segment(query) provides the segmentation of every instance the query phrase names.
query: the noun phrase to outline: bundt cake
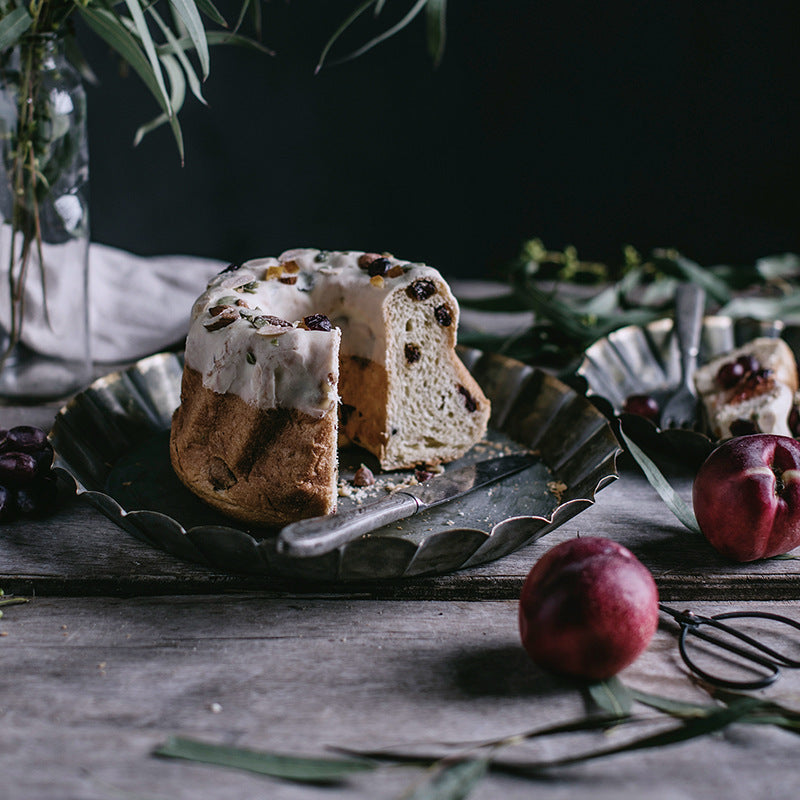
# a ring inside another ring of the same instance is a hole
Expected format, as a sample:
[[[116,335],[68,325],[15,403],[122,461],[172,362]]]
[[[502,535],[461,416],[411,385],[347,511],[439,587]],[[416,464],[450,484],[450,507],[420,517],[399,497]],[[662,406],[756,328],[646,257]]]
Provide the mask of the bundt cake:
[[[170,447],[174,471],[189,488],[208,503],[241,520],[271,526],[335,511],[337,492],[337,440],[342,436],[372,452],[385,470],[444,463],[459,457],[485,435],[490,409],[488,400],[455,353],[459,307],[445,280],[433,267],[372,253],[299,249],[223,269],[193,306],[186,346],[181,402],[172,420]]]
[[[760,337],[738,348],[714,358],[695,372],[695,385],[702,403],[707,426],[713,437],[723,440],[736,436],[757,433],[771,433],[790,436],[789,420],[798,386],[798,372],[794,354],[786,342],[777,338]]]

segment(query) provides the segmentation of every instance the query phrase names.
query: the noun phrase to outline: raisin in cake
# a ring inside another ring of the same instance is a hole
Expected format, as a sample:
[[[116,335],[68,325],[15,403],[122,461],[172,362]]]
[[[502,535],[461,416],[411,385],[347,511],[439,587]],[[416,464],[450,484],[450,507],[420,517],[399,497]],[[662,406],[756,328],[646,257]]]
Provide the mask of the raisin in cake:
[[[787,343],[782,339],[761,337],[711,360],[695,372],[695,384],[702,403],[708,428],[711,434],[721,440],[736,436],[757,433],[769,433],[791,436],[789,420],[798,386],[798,373],[795,357]]]
[[[341,435],[372,452],[385,470],[437,464],[457,459],[485,434],[490,410],[489,402],[455,353],[459,306],[437,269],[377,254],[301,249],[227,268],[213,279],[192,310],[179,408],[173,418],[171,441],[172,466],[183,482],[204,500],[237,519],[267,525],[282,525],[296,519],[334,511],[337,494],[337,439]]]

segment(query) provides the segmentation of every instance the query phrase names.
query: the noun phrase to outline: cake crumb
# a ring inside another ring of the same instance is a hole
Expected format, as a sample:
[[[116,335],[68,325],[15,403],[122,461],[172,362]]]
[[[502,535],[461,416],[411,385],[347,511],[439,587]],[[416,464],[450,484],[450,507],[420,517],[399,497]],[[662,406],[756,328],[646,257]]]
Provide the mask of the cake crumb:
[[[554,495],[559,503],[561,502],[563,494],[568,488],[566,484],[561,481],[548,481],[546,485],[549,492]]]

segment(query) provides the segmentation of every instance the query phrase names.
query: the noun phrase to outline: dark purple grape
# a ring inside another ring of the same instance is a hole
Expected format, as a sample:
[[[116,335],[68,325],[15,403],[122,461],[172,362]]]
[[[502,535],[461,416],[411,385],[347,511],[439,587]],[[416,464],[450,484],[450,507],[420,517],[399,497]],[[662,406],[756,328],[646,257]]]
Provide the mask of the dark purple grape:
[[[791,433],[794,438],[800,438],[800,410],[797,406],[793,406],[788,417],[788,423]]]
[[[715,380],[722,388],[733,388],[741,379],[745,374],[745,368],[738,360],[734,362],[728,362],[722,365],[717,372]]]
[[[8,435],[8,430],[4,429],[0,429],[0,451],[6,450],[6,443]]]
[[[32,426],[18,426],[8,430],[6,444],[3,450],[28,453],[33,453],[44,447],[47,443],[47,433],[42,429]]]
[[[660,413],[660,409],[657,401],[652,396],[644,394],[636,394],[630,396],[626,399],[622,409],[624,413],[634,414],[645,417],[653,421],[657,421]]]
[[[759,362],[753,355],[743,355],[737,358],[737,363],[742,366],[742,367],[746,373],[757,372],[761,367]]]
[[[54,451],[52,446],[49,442],[45,442],[44,446],[35,452],[31,453],[36,462],[37,475],[43,476],[49,472],[53,464],[54,455]]]
[[[754,421],[747,419],[737,419],[732,422],[730,426],[731,435],[734,437],[749,435],[759,433],[758,427]]]
[[[17,511],[22,515],[36,517],[43,517],[56,510],[58,502],[58,485],[54,476],[47,476],[27,486],[18,488],[15,493]]]
[[[0,485],[0,523],[11,521],[14,518],[16,509],[13,493],[9,489],[4,486]]]
[[[12,452],[0,453],[0,482],[5,485],[15,486],[31,482],[37,474],[37,462],[33,455],[28,453]]]

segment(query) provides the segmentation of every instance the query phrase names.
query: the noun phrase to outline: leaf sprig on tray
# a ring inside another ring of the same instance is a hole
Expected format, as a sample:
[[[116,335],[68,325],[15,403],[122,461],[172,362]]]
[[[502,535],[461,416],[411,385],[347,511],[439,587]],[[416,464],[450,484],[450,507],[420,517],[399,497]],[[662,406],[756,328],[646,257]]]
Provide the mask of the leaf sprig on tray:
[[[508,293],[486,299],[459,298],[461,305],[475,310],[491,312],[533,312],[533,321],[524,331],[511,336],[482,331],[465,331],[459,336],[462,344],[505,354],[526,362],[566,368],[593,342],[626,325],[643,325],[672,313],[676,286],[682,282],[696,283],[704,288],[709,301],[708,312],[739,318],[778,319],[788,322],[800,321],[800,257],[792,254],[765,257],[748,266],[702,266],[674,250],[659,249],[644,259],[634,247],[624,247],[621,264],[615,266],[579,259],[576,249],[568,246],[564,251],[549,251],[538,238],[524,243],[519,256],[508,271]]]

